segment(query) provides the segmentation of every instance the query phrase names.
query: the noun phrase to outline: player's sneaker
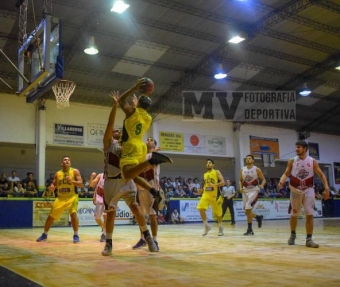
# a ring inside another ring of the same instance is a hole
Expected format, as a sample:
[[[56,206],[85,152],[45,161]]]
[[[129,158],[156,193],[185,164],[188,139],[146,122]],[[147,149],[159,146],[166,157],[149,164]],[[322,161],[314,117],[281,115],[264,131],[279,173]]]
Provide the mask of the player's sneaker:
[[[155,244],[157,248],[156,252],[159,252],[160,249],[159,248],[158,242],[156,241],[154,241]]]
[[[47,239],[47,235],[45,233],[41,233],[43,234],[35,241],[37,242],[46,241]]]
[[[218,237],[219,236],[223,236],[224,235],[223,231],[223,227],[219,227]]]
[[[158,165],[162,163],[173,163],[172,159],[170,158],[169,157],[157,152],[152,152],[152,156],[151,157],[148,161],[151,165]]]
[[[258,215],[257,214],[256,219],[258,223],[258,228],[261,228],[262,227],[263,215]]]
[[[296,234],[292,234],[291,232],[290,238],[288,240],[288,245],[295,245]]]
[[[211,227],[209,226],[205,226],[204,230],[202,234],[202,236],[206,236],[211,229]]]
[[[147,245],[146,241],[144,239],[140,239],[132,248],[134,250],[139,249]]]
[[[309,238],[307,239],[306,240],[306,247],[315,248],[319,248],[319,244],[315,243],[312,239],[313,238]]]
[[[102,256],[108,256],[112,254],[112,245],[108,243],[106,243],[103,251],[102,252]]]
[[[253,236],[254,234],[253,230],[247,230],[246,233],[242,234],[245,236]]]
[[[73,236],[73,243],[79,243],[80,240],[78,235],[76,234],[74,235]]]
[[[106,237],[104,233],[103,232],[100,238],[100,242],[106,242]]]
[[[145,240],[148,245],[148,248],[150,252],[155,252],[157,251],[157,247],[153,239],[149,233],[146,237],[145,235]]]

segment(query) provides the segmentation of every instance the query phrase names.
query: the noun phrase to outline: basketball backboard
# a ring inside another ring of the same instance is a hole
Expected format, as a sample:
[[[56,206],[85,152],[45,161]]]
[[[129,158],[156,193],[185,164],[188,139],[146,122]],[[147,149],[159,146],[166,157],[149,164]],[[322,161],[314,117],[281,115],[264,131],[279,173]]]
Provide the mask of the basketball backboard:
[[[37,27],[27,38],[21,47],[19,47],[18,56],[18,68],[20,72],[26,79],[20,76],[18,79],[18,95],[26,97],[26,102],[31,103],[40,97],[54,85],[63,78],[64,66],[63,57],[61,56],[62,46],[61,36],[62,34],[62,23],[61,19],[46,14],[45,17]]]

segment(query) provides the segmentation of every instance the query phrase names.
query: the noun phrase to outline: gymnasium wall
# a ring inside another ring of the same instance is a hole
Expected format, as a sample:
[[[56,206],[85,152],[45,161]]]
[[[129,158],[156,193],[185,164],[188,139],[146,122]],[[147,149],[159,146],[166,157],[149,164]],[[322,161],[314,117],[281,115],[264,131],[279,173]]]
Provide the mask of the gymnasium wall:
[[[188,177],[195,177],[202,178],[205,168],[205,162],[208,157],[214,158],[216,167],[220,170],[224,176],[233,179],[239,171],[235,166],[235,158],[241,156],[241,161],[244,156],[250,152],[249,135],[264,137],[275,138],[279,139],[280,155],[280,160],[276,162],[275,168],[268,168],[262,167],[262,162],[258,159],[255,164],[262,168],[266,177],[278,177],[283,173],[287,160],[295,154],[294,150],[297,137],[297,132],[293,130],[264,127],[246,124],[242,125],[237,132],[233,132],[233,123],[225,121],[184,121],[181,116],[175,116],[160,114],[156,117],[148,136],[154,136],[159,142],[159,131],[168,131],[202,135],[221,136],[226,138],[226,154],[215,156],[203,154],[188,154],[172,152],[166,152],[174,158],[174,164],[163,164],[161,170],[161,176],[168,176],[175,177],[180,175]],[[71,157],[73,166],[79,168],[83,176],[88,178],[92,171],[101,172],[103,165],[103,158],[101,149],[87,145],[87,127],[88,123],[106,125],[110,111],[110,107],[106,107],[72,103],[69,108],[61,110],[56,109],[56,102],[48,99],[45,104],[46,108],[44,112],[46,117],[46,176],[60,168],[62,155],[67,155]],[[9,176],[11,169],[16,169],[20,178],[25,177],[27,171],[38,173],[35,169],[37,153],[36,148],[36,116],[38,112],[35,104],[27,104],[24,98],[20,98],[14,95],[1,94],[2,99],[0,109],[0,172],[6,172]],[[340,186],[334,184],[333,162],[340,162],[340,137],[320,134],[311,133],[309,141],[319,144],[320,160],[323,169],[331,180],[330,185]],[[54,123],[84,126],[84,146],[64,146],[53,144],[54,128]],[[119,109],[117,115],[117,126],[121,126],[124,116],[123,112]]]

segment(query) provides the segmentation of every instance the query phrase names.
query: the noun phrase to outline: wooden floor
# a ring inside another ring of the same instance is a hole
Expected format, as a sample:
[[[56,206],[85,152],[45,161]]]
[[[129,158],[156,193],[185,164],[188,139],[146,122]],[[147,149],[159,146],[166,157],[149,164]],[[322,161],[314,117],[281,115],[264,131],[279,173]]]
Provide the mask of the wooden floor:
[[[217,225],[213,223],[213,228],[206,237],[201,236],[203,229],[202,224],[160,225],[159,232],[160,253],[149,253],[146,248],[134,251],[130,248],[139,238],[138,226],[116,226],[114,237],[114,251],[112,256],[104,258],[101,254],[104,244],[99,242],[100,227],[80,227],[80,244],[72,244],[72,228],[52,228],[47,242],[36,243],[36,239],[42,232],[42,228],[0,230],[0,265],[26,278],[43,286],[199,286],[209,287],[222,286],[340,286],[339,266],[340,262],[340,219],[315,219],[314,240],[321,245],[317,250],[303,246],[305,242],[304,219],[300,219],[298,228],[296,246],[288,246],[289,224],[288,220],[272,221],[265,221],[262,228],[254,227],[255,237],[242,236],[246,229],[246,222],[238,222],[233,228],[228,221],[224,223],[225,236],[217,237]]]

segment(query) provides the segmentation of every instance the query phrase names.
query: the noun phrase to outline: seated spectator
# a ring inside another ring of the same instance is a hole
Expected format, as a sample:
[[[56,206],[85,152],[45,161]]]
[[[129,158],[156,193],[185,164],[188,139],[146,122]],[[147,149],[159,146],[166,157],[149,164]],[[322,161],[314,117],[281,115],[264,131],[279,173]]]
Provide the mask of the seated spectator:
[[[51,173],[50,172],[50,176],[47,180],[46,178],[45,185],[46,187],[48,185],[49,187],[52,183],[54,179],[55,174]]]
[[[37,180],[33,178],[33,173],[31,172],[27,172],[27,177],[21,181],[21,183],[23,187],[23,188],[27,190],[28,182],[33,182],[34,186],[36,187],[38,186],[36,181]]]
[[[15,197],[23,197],[25,194],[26,190],[23,188],[21,183],[19,182],[18,181],[17,186],[14,186],[13,195]]]
[[[183,189],[183,186],[180,185],[179,184],[175,190],[174,195],[175,198],[184,198],[186,197],[186,193]]]
[[[191,195],[192,198],[196,198],[200,196],[201,194],[198,192],[197,187],[193,187]]]
[[[8,183],[4,183],[4,184],[0,186],[0,196],[3,197],[9,197],[7,196],[13,192],[13,191],[10,190],[10,187]]]
[[[6,189],[7,187],[9,190],[9,182],[7,178],[7,174],[6,173],[2,173],[0,180],[0,188],[3,188],[6,183],[7,185]]]
[[[17,178],[16,171],[17,170],[13,170],[10,177],[8,177],[9,184],[10,183],[12,182],[14,185],[15,188],[20,181],[20,179],[18,176]]]
[[[50,185],[46,185],[45,190],[43,192],[41,197],[44,198],[55,198],[55,194],[54,191],[50,190]]]
[[[34,183],[32,182],[34,181],[28,181],[27,184],[25,195],[25,197],[36,197],[38,196],[38,192]]]
[[[177,210],[178,209],[174,209],[172,214],[171,215],[171,221],[173,224],[182,223],[184,222],[183,218],[180,215]]]
[[[159,211],[158,219],[158,223],[161,224],[162,224],[166,223],[165,218],[162,211]]]

